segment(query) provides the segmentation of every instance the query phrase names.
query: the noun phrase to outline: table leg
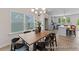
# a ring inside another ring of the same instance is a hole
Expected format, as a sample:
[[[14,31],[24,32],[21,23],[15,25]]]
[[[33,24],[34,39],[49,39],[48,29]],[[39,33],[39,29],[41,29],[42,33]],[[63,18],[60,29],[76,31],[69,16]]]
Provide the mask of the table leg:
[[[36,43],[34,43],[33,46],[33,51],[36,51]]]

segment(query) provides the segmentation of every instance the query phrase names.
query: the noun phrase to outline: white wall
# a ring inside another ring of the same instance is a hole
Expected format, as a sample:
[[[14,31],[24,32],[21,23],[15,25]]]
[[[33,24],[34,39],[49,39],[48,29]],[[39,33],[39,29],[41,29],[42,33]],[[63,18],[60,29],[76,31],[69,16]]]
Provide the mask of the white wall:
[[[10,17],[9,11],[11,10],[7,9],[0,9],[0,47],[4,46],[10,42],[10,39],[8,35],[10,32],[10,19],[9,15]]]

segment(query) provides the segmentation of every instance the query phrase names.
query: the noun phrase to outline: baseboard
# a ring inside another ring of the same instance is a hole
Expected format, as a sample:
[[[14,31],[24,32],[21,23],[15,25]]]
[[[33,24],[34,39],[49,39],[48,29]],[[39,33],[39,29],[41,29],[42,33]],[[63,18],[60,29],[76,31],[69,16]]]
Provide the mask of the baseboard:
[[[0,49],[1,48],[5,47],[11,44],[9,43],[5,43],[7,44],[0,45]]]

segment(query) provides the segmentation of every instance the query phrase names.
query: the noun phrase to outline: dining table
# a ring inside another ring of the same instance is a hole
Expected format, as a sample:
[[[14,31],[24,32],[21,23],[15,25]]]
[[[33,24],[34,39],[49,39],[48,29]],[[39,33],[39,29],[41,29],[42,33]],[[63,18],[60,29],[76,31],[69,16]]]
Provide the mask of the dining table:
[[[35,33],[34,31],[32,32],[31,32],[23,34],[19,34],[19,37],[25,41],[28,45],[29,46],[33,44],[34,44],[42,39],[50,34],[50,31],[42,31],[38,33]]]

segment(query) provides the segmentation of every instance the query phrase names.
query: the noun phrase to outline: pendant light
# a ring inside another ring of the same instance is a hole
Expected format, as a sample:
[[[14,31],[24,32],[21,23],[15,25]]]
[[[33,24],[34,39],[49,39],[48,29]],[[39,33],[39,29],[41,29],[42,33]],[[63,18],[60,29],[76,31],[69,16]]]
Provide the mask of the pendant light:
[[[65,12],[65,8],[64,10],[64,14],[63,18],[66,19]]]

